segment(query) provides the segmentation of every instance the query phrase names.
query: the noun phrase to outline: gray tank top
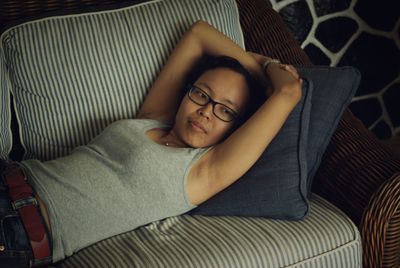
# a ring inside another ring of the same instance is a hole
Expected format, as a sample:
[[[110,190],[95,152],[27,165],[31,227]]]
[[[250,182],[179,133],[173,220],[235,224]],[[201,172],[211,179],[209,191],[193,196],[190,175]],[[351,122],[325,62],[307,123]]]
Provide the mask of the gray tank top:
[[[154,128],[165,128],[170,126],[158,121],[139,119],[129,119],[114,122],[110,125],[87,145],[78,147],[68,156],[49,161],[27,160],[20,163],[27,174],[30,183],[42,198],[48,209],[51,223],[53,243],[53,262],[58,261],[89,245],[109,237],[129,231],[154,221],[182,214],[196,207],[188,199],[186,188],[186,179],[191,166],[210,148],[176,148],[159,145],[146,136],[145,132]]]

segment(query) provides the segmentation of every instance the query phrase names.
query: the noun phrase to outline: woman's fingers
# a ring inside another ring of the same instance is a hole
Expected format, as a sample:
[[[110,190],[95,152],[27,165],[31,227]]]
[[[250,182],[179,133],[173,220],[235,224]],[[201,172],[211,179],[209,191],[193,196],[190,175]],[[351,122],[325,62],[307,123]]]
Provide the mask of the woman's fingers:
[[[303,81],[300,77],[300,76],[297,70],[293,65],[287,64],[279,64],[279,68],[288,72],[302,85]],[[247,53],[251,55],[254,59],[262,65],[266,60],[270,60],[271,58],[268,57],[261,54],[255,53],[256,52],[247,51]]]
[[[300,84],[302,87],[303,82],[303,78],[302,80],[297,70],[293,65],[281,64],[281,69],[282,69],[289,72]]]
[[[281,68],[287,71],[297,79],[300,79],[300,76],[297,70],[294,66],[290,65],[283,64],[282,63]]]

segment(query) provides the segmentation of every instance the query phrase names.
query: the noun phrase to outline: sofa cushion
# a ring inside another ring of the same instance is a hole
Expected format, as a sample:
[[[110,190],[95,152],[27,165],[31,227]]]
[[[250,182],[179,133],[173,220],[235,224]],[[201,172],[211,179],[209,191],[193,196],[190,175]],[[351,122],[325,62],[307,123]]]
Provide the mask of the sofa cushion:
[[[116,120],[134,117],[154,79],[182,34],[199,18],[207,21],[243,47],[243,38],[240,26],[238,10],[234,0],[208,0],[199,2],[188,0],[169,0],[167,1],[152,1],[116,10],[66,16],[59,16],[41,19],[10,28],[1,35],[1,49],[4,54],[7,69],[1,68],[3,78],[11,82],[2,91],[7,96],[4,92],[11,91],[15,99],[15,109],[20,131],[21,143],[25,151],[24,159],[35,158],[46,160],[66,155],[75,147],[85,144],[102,131],[107,125]],[[9,133],[7,126],[0,132]],[[11,147],[7,144],[6,151]]]
[[[357,228],[345,214],[317,195],[312,195],[310,201],[310,215],[303,221],[285,221],[251,217],[220,216],[216,217],[183,215],[169,218],[152,223],[135,230],[100,242],[86,248],[55,266],[59,267],[127,267],[174,267],[179,268],[194,267],[198,268],[221,267],[227,268],[244,267],[331,267],[362,268],[361,238]]]

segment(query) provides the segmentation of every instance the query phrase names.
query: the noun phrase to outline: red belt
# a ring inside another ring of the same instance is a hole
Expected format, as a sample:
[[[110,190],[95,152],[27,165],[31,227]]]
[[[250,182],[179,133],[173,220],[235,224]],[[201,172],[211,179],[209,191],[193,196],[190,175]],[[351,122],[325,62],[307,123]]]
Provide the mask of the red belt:
[[[4,178],[9,190],[9,194],[13,207],[19,214],[22,222],[24,226],[32,248],[34,258],[33,264],[34,266],[51,262],[51,250],[46,228],[39,210],[37,201],[33,194],[33,190],[26,180],[26,177],[20,166],[13,164],[7,168]]]

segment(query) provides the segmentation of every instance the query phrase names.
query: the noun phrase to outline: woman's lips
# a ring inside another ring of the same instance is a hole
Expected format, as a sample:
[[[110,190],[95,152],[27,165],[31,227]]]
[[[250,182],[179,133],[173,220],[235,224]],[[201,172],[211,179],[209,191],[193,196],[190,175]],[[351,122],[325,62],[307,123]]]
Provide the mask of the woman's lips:
[[[195,131],[206,133],[206,131],[203,126],[199,123],[198,123],[195,121],[190,121],[190,124],[194,130],[197,130]]]

